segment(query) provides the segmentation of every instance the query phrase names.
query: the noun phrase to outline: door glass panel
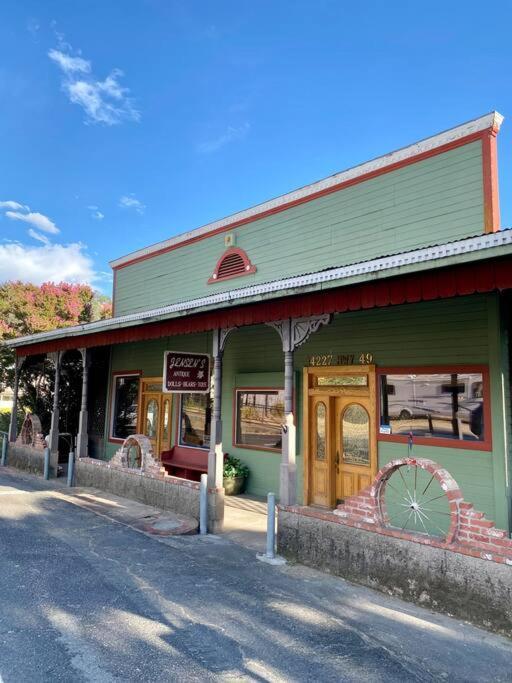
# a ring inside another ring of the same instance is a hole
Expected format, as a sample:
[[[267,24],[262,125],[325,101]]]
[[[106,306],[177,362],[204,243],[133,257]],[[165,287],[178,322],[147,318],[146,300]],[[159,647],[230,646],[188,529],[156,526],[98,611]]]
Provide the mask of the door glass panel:
[[[316,459],[321,461],[325,460],[326,454],[326,408],[324,403],[321,402],[316,405]]]
[[[341,374],[339,375],[318,376],[317,381],[317,386],[368,386],[368,375],[349,375]]]
[[[154,399],[150,399],[147,404],[145,420],[146,418],[146,427],[145,434],[150,438],[156,438],[157,433],[158,419],[158,402]]]
[[[348,406],[343,413],[341,421],[341,432],[343,448],[343,459],[347,464],[362,465],[370,465],[370,459],[369,441],[370,433],[369,416],[365,408],[358,404],[354,403]]]
[[[170,402],[165,399],[163,409],[163,427],[162,436],[164,445],[167,445],[169,436],[170,409]]]

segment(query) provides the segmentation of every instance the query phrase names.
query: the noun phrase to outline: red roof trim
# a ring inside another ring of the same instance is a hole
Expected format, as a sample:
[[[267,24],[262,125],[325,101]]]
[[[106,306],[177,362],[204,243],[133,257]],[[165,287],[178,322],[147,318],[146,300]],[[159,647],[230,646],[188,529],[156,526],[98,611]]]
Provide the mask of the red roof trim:
[[[484,139],[492,129],[485,129],[450,142],[440,146],[382,168],[375,170],[308,195],[243,219],[236,220],[212,231],[191,238],[139,257],[113,267],[114,271],[174,250],[182,247],[213,236],[281,212],[298,205],[309,202],[323,196],[333,193],[350,186],[355,185],[384,174],[397,170],[406,166],[473,142]]]
[[[37,343],[17,348],[17,355],[33,355],[52,351],[123,343],[205,331],[220,328],[260,324],[285,318],[344,312],[462,296],[512,288],[512,257],[503,258],[427,271],[381,280],[305,294],[190,315],[159,322]]]

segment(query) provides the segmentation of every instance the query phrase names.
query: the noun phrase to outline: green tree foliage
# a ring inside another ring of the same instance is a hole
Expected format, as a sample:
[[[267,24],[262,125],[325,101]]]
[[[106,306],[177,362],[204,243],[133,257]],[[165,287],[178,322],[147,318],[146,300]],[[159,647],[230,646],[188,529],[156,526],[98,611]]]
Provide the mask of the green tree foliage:
[[[5,282],[0,285],[0,340],[4,341],[8,339],[111,317],[111,304],[108,298],[93,291],[89,286],[65,283],[45,283],[40,286],[19,282]],[[48,431],[52,400],[54,374],[52,364],[43,356],[34,356],[25,361],[20,380],[20,408],[40,415],[45,433]],[[76,427],[81,381],[81,363],[79,354],[68,353],[63,361],[60,397],[62,431],[74,431]],[[14,352],[2,345],[0,349],[0,389],[6,386],[13,386],[14,374]]]

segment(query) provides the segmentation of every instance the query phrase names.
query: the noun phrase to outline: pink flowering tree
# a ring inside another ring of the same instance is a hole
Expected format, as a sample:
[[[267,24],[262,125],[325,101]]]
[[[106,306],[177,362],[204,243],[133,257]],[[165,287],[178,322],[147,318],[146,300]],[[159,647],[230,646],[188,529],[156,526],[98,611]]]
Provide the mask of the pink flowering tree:
[[[80,324],[111,317],[111,305],[108,297],[100,295],[87,285],[64,283],[45,283],[39,286],[18,281],[0,284],[0,341],[53,329]],[[31,358],[25,365],[20,380],[20,411],[28,410],[37,414],[42,418],[44,428],[48,429],[52,402],[53,380],[53,369],[43,356]],[[61,386],[62,405],[64,409],[62,419],[66,420],[76,412],[77,394],[80,388],[73,385],[80,384],[81,372],[78,359],[71,355],[67,363],[71,365]],[[4,346],[0,346],[0,389],[13,385],[14,369],[14,353]],[[0,419],[0,430],[5,430],[9,416],[3,415]]]

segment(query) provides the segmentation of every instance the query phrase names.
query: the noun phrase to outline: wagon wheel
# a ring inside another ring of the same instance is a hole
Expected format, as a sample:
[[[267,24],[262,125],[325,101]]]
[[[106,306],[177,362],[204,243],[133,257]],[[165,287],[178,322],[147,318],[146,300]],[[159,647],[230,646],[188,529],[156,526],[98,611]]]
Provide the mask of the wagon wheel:
[[[383,526],[401,531],[440,538],[446,540],[450,530],[452,518],[448,496],[435,475],[416,464],[401,463],[391,470],[388,477],[382,482],[379,493],[379,509]]]

